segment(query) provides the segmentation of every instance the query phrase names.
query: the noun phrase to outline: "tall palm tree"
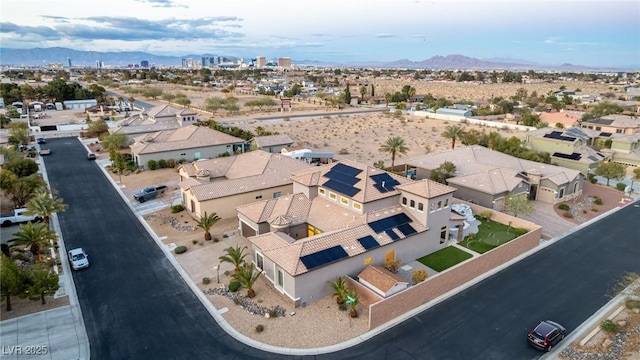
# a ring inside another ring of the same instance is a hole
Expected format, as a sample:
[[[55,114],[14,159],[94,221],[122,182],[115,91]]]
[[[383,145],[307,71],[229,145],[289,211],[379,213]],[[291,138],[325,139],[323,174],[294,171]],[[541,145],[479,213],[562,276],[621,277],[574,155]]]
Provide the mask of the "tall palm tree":
[[[408,150],[403,139],[397,136],[392,136],[387,139],[385,143],[380,146],[379,151],[384,152],[391,154],[391,170],[393,171],[395,163],[396,154],[406,154]]]
[[[234,272],[237,273],[239,272],[241,267],[245,262],[244,258],[249,254],[243,253],[248,248],[246,246],[240,247],[238,244],[234,247],[229,247],[223,250],[227,254],[219,257],[220,262],[226,262],[231,263],[234,267]]]
[[[30,215],[35,215],[43,218],[48,229],[50,221],[50,217],[53,213],[66,211],[67,205],[63,203],[63,199],[53,196],[46,187],[42,187],[30,201],[26,203],[25,207],[29,210],[26,212]]]
[[[247,297],[252,298],[256,295],[253,287],[260,275],[260,272],[255,271],[255,265],[252,263],[248,264],[244,264],[233,276],[234,280],[238,281],[241,285],[247,289]]]
[[[118,96],[119,107],[120,113],[122,110],[122,106],[124,101],[124,97],[122,96]]]
[[[28,246],[33,255],[36,257],[36,261],[39,261],[40,255],[40,249],[46,246],[47,244],[57,240],[58,238],[57,234],[53,231],[47,228],[47,226],[43,223],[38,223],[28,222],[28,223],[20,225],[20,230],[14,234],[15,238],[8,241],[14,246]]]
[[[386,93],[384,97],[386,102],[386,107],[390,106],[389,105],[389,103],[392,99],[392,95],[390,93]]]
[[[336,297],[336,301],[338,305],[344,303],[346,295],[347,290],[345,278],[338,275],[334,281],[329,281],[329,286],[335,291],[332,293],[332,297]]]
[[[448,125],[442,135],[442,136],[448,139],[452,139],[452,145],[451,149],[454,149],[456,140],[460,138],[464,135],[464,131],[460,126],[456,125]]]
[[[417,92],[415,88],[414,87],[410,87],[407,93],[408,97],[409,97],[410,107],[412,106],[413,98],[416,94]]]
[[[211,236],[210,231],[211,227],[221,219],[215,212],[209,214],[205,211],[204,215],[202,216],[200,220],[196,220],[197,226],[203,229],[205,232],[204,236],[205,240],[211,240]]]

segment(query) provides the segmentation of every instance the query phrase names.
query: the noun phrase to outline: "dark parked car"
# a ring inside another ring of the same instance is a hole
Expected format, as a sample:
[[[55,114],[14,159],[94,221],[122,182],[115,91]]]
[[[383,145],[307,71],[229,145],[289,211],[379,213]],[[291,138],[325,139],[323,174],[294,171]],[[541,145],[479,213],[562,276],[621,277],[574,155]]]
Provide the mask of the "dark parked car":
[[[46,143],[46,139],[43,137],[38,137],[36,140],[38,144],[44,144]]]
[[[547,351],[551,351],[552,348],[566,336],[566,329],[561,325],[553,321],[548,320],[544,321],[541,321],[534,329],[529,332],[528,339],[529,344],[539,350]]]

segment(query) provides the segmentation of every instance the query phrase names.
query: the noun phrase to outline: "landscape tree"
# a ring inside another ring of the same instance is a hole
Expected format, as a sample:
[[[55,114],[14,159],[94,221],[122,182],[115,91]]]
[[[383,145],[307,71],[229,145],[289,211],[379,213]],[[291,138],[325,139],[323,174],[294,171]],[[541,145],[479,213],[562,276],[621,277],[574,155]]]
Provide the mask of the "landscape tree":
[[[622,180],[624,178],[626,171],[626,167],[622,164],[611,162],[600,162],[596,168],[595,175],[603,177],[607,179],[606,185],[609,186],[610,179],[618,180]]]
[[[103,120],[102,118],[95,121],[90,122],[87,128],[87,136],[90,137],[99,137],[108,132],[109,127],[108,126],[104,119]]]
[[[408,90],[407,93],[408,99],[410,104],[410,108],[412,106],[413,98],[416,94],[417,92],[415,88],[411,86]]]
[[[40,250],[52,242],[56,241],[58,238],[57,234],[52,230],[48,229],[47,225],[43,223],[27,222],[27,223],[19,225],[19,230],[14,235],[14,239],[9,240],[8,243],[12,246],[16,246],[29,247],[31,252],[35,257],[38,262],[40,259]]]
[[[527,197],[525,194],[509,194],[504,200],[504,209],[508,212],[512,214],[516,217],[520,214],[527,216],[532,214],[535,212],[535,208],[533,204]]]
[[[344,93],[344,99],[346,104],[350,104],[351,102],[351,96],[352,98],[350,91],[349,83],[347,83]]]
[[[100,138],[103,146],[110,151],[111,149],[115,149],[115,150],[124,148],[127,144],[127,135],[123,133],[115,133],[111,134],[107,133]]]
[[[244,258],[249,255],[244,252],[247,250],[247,246],[240,247],[238,244],[234,247],[229,247],[223,250],[226,254],[219,257],[220,262],[226,262],[232,264],[234,267],[234,273],[239,273],[240,268],[245,262]]]
[[[329,285],[333,290],[332,297],[335,297],[336,299],[337,304],[341,304],[344,303],[347,289],[346,286],[346,282],[343,276],[337,276],[335,280],[333,281],[328,281]]]
[[[24,122],[12,122],[8,124],[9,130],[9,138],[8,140],[10,144],[19,144],[26,145],[30,143],[29,135],[29,131],[28,124]]]
[[[53,295],[59,288],[59,276],[46,265],[41,263],[32,265],[28,272],[27,289],[30,295],[38,295],[42,305],[46,304],[45,295]]]
[[[375,86],[374,84],[370,84],[371,88],[371,97],[374,97],[375,95]]]
[[[464,130],[458,125],[448,125],[442,135],[444,138],[451,139],[452,143],[451,149],[455,148],[456,139],[458,139],[464,136]]]
[[[191,101],[189,98],[185,97],[176,97],[174,101],[175,103],[180,105],[184,107],[190,105]]]
[[[163,94],[163,90],[159,88],[155,87],[145,87],[142,93],[145,97],[154,99],[154,100],[161,96]]]
[[[392,97],[393,96],[389,93],[386,93],[384,96],[387,108],[389,105],[390,100],[391,102]]]
[[[12,159],[4,164],[3,169],[11,172],[19,177],[25,177],[34,174],[36,174],[39,168],[38,164],[34,160],[20,157]]]
[[[633,191],[634,180],[635,181],[640,181],[640,168],[637,168],[633,170],[633,174],[634,174],[631,179],[632,180],[631,185],[631,191]]]
[[[0,178],[2,181],[1,188],[11,197],[15,208],[21,208],[32,198],[36,190],[46,185],[46,184],[42,177],[37,174],[33,174],[23,177],[19,177],[11,172],[4,169],[0,169]]]
[[[176,97],[175,94],[171,93],[163,93],[162,95],[162,99],[169,102],[169,103],[173,101]]]
[[[128,100],[130,105],[131,110],[134,110],[134,106],[135,98],[132,96],[130,96]]]
[[[25,287],[25,275],[12,259],[2,254],[0,257],[0,277],[3,281],[0,281],[0,294],[3,300],[6,300],[6,311],[12,311],[11,296],[15,296],[24,293]]]
[[[620,105],[613,103],[609,101],[604,101],[599,103],[589,108],[591,110],[582,115],[581,121],[588,121],[588,120],[600,118],[600,117],[612,114],[617,114],[622,112],[625,110]]]
[[[224,107],[225,103],[224,99],[223,99],[219,97],[210,97],[206,99],[205,104],[205,110],[208,111],[212,112],[214,115],[219,109]]]
[[[386,141],[386,142],[379,147],[379,152],[389,153],[391,156],[391,169],[393,172],[394,168],[396,155],[400,156],[400,154],[406,154],[409,150],[405,143],[403,139],[397,136],[390,136]]]
[[[361,98],[363,101],[367,92],[367,90],[365,86],[361,86],[360,89]]]
[[[253,263],[245,264],[238,269],[233,275],[233,279],[239,282],[241,285],[247,289],[247,298],[252,298],[256,296],[255,291],[253,287],[255,283],[258,279],[260,275],[260,272],[255,271],[255,266]]]
[[[211,240],[211,235],[210,230],[221,218],[214,212],[209,214],[205,211],[203,215],[200,220],[196,220],[197,226],[201,228],[205,231],[204,236],[205,240]]]
[[[446,180],[454,175],[456,170],[456,166],[452,162],[446,161],[440,165],[436,168],[431,171],[430,175],[430,179],[439,183],[446,184]]]
[[[35,215],[42,218],[47,226],[48,227],[50,220],[50,216],[54,213],[66,211],[67,205],[63,203],[63,199],[56,196],[50,192],[48,188],[44,187],[39,189],[35,196],[26,203],[25,207],[28,209],[27,214],[31,215]]]

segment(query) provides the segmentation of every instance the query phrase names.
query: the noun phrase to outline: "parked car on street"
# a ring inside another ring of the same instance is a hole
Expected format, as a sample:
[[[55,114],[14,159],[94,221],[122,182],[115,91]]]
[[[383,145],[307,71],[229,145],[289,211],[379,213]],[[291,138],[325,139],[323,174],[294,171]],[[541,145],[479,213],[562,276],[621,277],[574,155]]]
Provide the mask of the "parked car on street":
[[[39,153],[42,157],[43,156],[51,155],[51,150],[49,149],[41,149]]]
[[[36,140],[38,144],[44,144],[46,143],[46,139],[43,137],[38,137]]]
[[[88,160],[96,160],[96,154],[91,152],[88,152],[87,157]]]
[[[542,321],[532,330],[528,333],[528,340],[529,344],[539,350],[547,351],[551,351],[552,348],[566,336],[566,329],[561,325],[556,322],[549,320]]]
[[[89,267],[88,256],[82,248],[77,248],[69,250],[68,255],[69,261],[71,266],[73,270],[78,270]]]

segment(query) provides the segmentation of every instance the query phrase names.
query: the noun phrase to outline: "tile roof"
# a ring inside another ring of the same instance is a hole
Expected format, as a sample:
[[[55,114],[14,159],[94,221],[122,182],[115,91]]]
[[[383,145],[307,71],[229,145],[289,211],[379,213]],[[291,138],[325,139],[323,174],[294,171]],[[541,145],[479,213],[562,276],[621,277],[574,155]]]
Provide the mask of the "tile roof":
[[[488,171],[455,177],[447,179],[448,183],[452,184],[453,186],[458,185],[477,190],[486,193],[494,195],[513,191],[517,186],[525,181],[525,180],[517,176],[517,172],[511,169],[497,168]]]
[[[384,293],[386,293],[394,287],[398,283],[407,283],[407,281],[395,274],[379,266],[374,266],[368,265],[362,272],[358,274],[358,278],[363,280],[370,284]]]
[[[572,113],[566,112],[540,112],[539,115],[541,121],[545,122],[551,126],[555,126],[558,123],[562,124],[565,127],[571,127],[577,124],[581,117],[580,115]]]
[[[322,186],[330,179],[325,175],[339,164],[345,165],[362,171],[354,177],[358,180],[352,186],[359,191],[352,196],[348,196],[356,202],[365,203],[393,196],[398,195],[399,191],[395,189],[390,191],[382,192],[375,187],[375,182],[369,177],[373,175],[387,174],[393,179],[402,184],[413,182],[413,180],[360,163],[350,160],[342,160],[330,164],[298,172],[292,174],[292,180],[306,186],[313,186],[317,185]],[[311,174],[319,173],[316,175],[311,176]],[[315,176],[318,176],[317,183]]]
[[[203,126],[190,125],[176,129],[144,134],[134,138],[134,142],[130,147],[132,152],[138,154],[149,154],[177,150],[198,148],[231,144],[239,144],[244,143],[244,140]]]
[[[276,135],[260,136],[253,137],[259,147],[266,147],[284,145],[290,145],[296,142],[288,135],[286,134],[280,134]]]
[[[180,184],[183,189],[190,189],[198,201],[204,201],[222,197],[230,196],[252,191],[286,185],[292,183],[290,176],[292,172],[314,167],[312,165],[277,154],[272,154],[258,150],[225,158],[221,158],[195,162],[184,169],[189,173],[196,174],[198,170],[208,170],[213,181],[193,185],[190,181],[187,185],[184,181]],[[214,180],[223,176],[224,180]]]
[[[147,115],[151,118],[170,117],[174,118],[178,115],[198,115],[195,111],[188,109],[178,109],[174,107],[167,105],[161,105],[149,109],[142,112],[143,115]]]
[[[455,192],[457,190],[450,186],[445,185],[428,179],[423,179],[425,180],[417,181],[397,186],[396,188],[403,191],[408,192],[421,197],[428,199],[436,197]]]
[[[605,120],[614,120],[611,124],[603,126],[622,128],[640,128],[640,120],[634,117],[629,116],[625,115],[615,114],[603,116],[602,117],[588,121],[583,122],[586,123],[599,125],[603,125],[598,123],[598,120],[602,119]]]
[[[109,131],[115,133],[136,134],[175,129],[182,127],[177,115],[186,116],[198,115],[195,111],[188,109],[179,109],[166,105],[160,105],[147,110],[138,115],[134,115],[128,118],[116,122],[114,127]]]

